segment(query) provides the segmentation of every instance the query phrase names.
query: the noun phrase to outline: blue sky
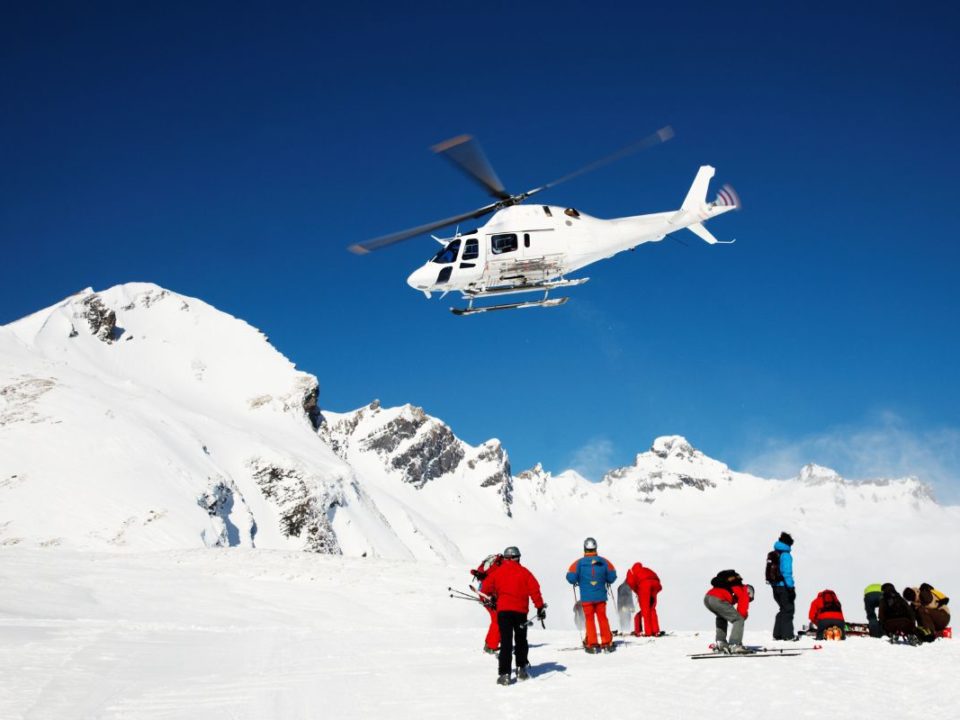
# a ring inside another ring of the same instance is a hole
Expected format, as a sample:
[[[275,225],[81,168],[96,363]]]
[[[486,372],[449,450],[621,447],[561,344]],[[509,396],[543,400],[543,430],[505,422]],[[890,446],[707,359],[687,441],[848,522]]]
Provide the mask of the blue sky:
[[[941,497],[960,500],[960,385],[957,378],[960,246],[950,214],[959,192],[958,10],[945,4],[875,3],[866,11],[835,4],[689,4],[648,8],[578,3],[418,3],[416,9],[365,3],[330,9],[311,3],[31,4],[5,8],[0,26],[0,244],[0,322],[6,323],[85,287],[145,279],[199,297],[262,328],[281,351],[321,380],[321,404],[338,411],[379,398],[386,404],[414,403],[445,420],[469,443],[499,436],[519,471],[539,460],[555,472],[574,465],[590,475],[630,461],[659,434],[685,434],[696,446],[736,467],[783,476],[814,460],[852,476],[915,473],[937,484]],[[427,148],[463,131],[477,135],[509,190],[528,190],[670,123],[678,133],[674,141],[546,192],[541,199],[605,217],[676,209],[701,163],[738,189],[745,207],[712,223],[713,233],[739,242],[710,248],[689,234],[593,266],[565,308],[456,319],[447,310],[451,299],[426,301],[403,281],[437,246],[427,237],[360,258],[344,251],[348,244],[480,206],[485,196]]]

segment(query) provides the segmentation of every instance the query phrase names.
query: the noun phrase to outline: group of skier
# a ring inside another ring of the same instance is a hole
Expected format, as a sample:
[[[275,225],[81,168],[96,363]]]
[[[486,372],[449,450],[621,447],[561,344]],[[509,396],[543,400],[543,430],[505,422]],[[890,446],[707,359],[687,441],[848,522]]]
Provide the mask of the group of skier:
[[[905,588],[901,596],[891,583],[869,585],[865,590],[864,603],[868,624],[861,627],[846,623],[837,593],[827,588],[817,593],[808,610],[809,630],[819,639],[844,639],[848,632],[915,642],[932,641],[943,634],[950,621],[949,597],[929,584]],[[501,554],[489,556],[471,573],[480,584],[476,592],[491,616],[483,651],[498,654],[498,684],[510,685],[512,658],[515,654],[518,681],[529,678],[528,644],[526,634],[530,601],[536,609],[541,624],[547,615],[537,579],[520,562],[520,550],[512,545]],[[583,543],[583,555],[570,565],[565,578],[574,587],[575,611],[585,634],[582,645],[587,653],[610,652],[616,649],[605,608],[611,585],[618,579],[615,565],[599,554],[596,540],[589,536]],[[721,653],[749,654],[743,643],[744,626],[756,591],[733,568],[718,571],[704,597],[704,605],[715,617],[716,630],[714,650]],[[792,535],[782,532],[767,557],[765,580],[770,586],[778,608],[773,629],[774,640],[799,640],[794,631],[796,588],[793,572]],[[636,597],[638,610],[633,618],[633,635],[656,636],[665,634],[660,630],[656,607],[662,585],[656,572],[636,561],[628,570],[621,593],[626,589]],[[621,610],[628,605],[621,594]]]

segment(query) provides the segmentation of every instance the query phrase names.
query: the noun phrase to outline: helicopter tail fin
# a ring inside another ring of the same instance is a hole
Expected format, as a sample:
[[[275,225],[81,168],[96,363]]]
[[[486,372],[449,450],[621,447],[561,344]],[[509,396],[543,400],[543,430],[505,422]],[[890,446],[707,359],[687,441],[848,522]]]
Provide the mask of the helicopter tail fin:
[[[682,211],[698,212],[707,202],[707,193],[710,181],[715,173],[715,168],[709,165],[705,165],[700,167],[696,176],[681,207]]]

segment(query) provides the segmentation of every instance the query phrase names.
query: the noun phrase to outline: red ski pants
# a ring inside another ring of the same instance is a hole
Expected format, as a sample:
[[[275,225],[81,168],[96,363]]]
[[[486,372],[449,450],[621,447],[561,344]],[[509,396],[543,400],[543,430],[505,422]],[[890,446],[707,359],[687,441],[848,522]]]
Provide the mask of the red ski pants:
[[[601,645],[608,645],[612,643],[612,637],[606,613],[606,601],[601,602],[581,602],[585,617],[586,635],[585,643],[588,647],[597,645],[597,636],[594,617],[599,624]]]
[[[636,635],[640,635],[642,629],[644,636],[654,636],[659,634],[660,630],[656,607],[658,594],[662,588],[659,583],[644,582],[639,585],[637,592],[638,605],[641,610],[634,617],[634,631]]]
[[[498,623],[497,612],[495,609],[489,608],[484,608],[488,611],[491,620],[485,640],[485,646],[492,650],[498,649],[500,645],[500,633]]]

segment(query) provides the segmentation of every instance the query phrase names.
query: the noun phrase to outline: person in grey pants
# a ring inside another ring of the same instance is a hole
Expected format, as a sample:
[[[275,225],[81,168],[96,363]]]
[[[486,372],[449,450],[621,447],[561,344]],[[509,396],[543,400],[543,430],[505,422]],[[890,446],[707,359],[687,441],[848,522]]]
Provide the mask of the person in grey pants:
[[[704,606],[716,616],[716,649],[721,652],[738,653],[746,652],[742,643],[745,621],[748,615],[749,604],[753,597],[753,587],[744,584],[740,575],[733,570],[723,570],[711,580],[711,588],[704,597]],[[728,626],[732,626],[729,637],[727,637]]]

